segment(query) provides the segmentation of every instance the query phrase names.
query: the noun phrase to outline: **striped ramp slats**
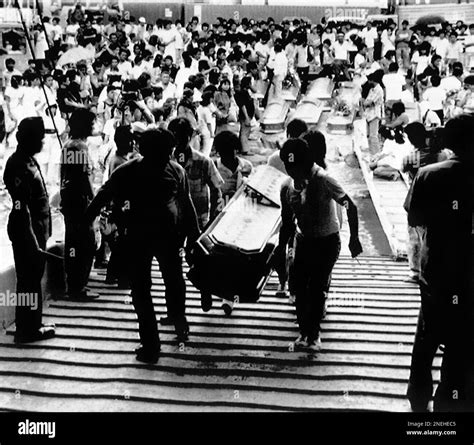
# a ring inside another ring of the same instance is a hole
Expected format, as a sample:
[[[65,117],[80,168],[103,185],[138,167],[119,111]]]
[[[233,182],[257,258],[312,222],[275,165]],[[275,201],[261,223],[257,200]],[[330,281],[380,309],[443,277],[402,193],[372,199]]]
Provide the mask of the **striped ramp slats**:
[[[88,304],[51,300],[45,310],[44,321],[57,323],[57,335],[54,339],[19,347],[13,344],[13,328],[0,338],[0,410],[125,412],[162,411],[304,411],[311,410],[334,411],[358,410],[365,411],[409,411],[409,406],[405,397],[411,353],[419,305],[419,292],[415,285],[402,282],[407,273],[406,263],[396,262],[387,257],[360,257],[359,262],[342,255],[334,270],[327,315],[322,325],[323,350],[318,353],[291,350],[292,343],[298,334],[293,308],[286,298],[276,297],[277,277],[271,277],[258,304],[237,304],[231,317],[225,317],[216,297],[213,309],[206,314],[201,311],[199,293],[188,283],[187,314],[191,330],[189,342],[178,346],[172,327],[160,327],[162,354],[157,365],[146,365],[135,361],[134,350],[138,345],[137,323],[128,292],[103,284],[105,271],[94,271],[89,282],[91,289],[101,292],[101,298]],[[152,289],[157,317],[165,314],[164,288],[158,266],[154,264]],[[438,378],[440,359],[435,357],[435,378]]]

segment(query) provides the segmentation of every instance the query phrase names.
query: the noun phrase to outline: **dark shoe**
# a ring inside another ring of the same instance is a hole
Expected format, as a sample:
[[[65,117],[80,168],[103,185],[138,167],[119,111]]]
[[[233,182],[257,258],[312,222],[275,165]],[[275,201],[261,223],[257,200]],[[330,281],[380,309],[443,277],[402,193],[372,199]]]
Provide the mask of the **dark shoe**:
[[[222,308],[226,316],[229,317],[231,316],[233,309],[233,302],[226,301],[222,304]]]
[[[68,296],[70,301],[85,302],[92,301],[100,297],[101,296],[97,293],[89,290],[84,290],[79,292],[69,293]]]
[[[201,293],[201,307],[204,312],[208,312],[212,307],[213,303],[212,296],[212,294],[206,293]]]
[[[188,340],[189,336],[190,328],[189,330],[189,325],[185,317],[183,319],[176,323],[175,324],[175,330],[178,342],[184,342]]]
[[[135,350],[136,354],[136,360],[145,363],[154,364],[158,362],[160,353],[160,350],[150,350],[146,349],[142,346]]]
[[[117,283],[117,288],[120,289],[131,289],[131,285],[130,282],[126,281],[120,281],[120,279]]]
[[[94,266],[94,268],[99,269],[106,269],[108,266],[108,261],[95,261]]]
[[[52,327],[48,327],[44,326],[39,329],[35,332],[26,335],[22,334],[15,334],[14,339],[15,343],[29,343],[49,339],[55,337],[55,329]]]
[[[415,400],[409,400],[411,408],[413,412],[428,412],[428,403],[423,401]]]
[[[160,324],[164,325],[165,326],[170,326],[175,325],[175,320],[173,317],[167,316],[165,317],[161,317],[160,320]]]

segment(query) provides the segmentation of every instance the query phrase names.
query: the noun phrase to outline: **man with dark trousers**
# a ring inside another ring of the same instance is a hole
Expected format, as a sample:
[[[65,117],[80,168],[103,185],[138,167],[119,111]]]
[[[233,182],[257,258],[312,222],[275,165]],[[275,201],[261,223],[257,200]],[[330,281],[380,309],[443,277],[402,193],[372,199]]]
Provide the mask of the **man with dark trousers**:
[[[462,411],[472,409],[472,398],[469,402],[469,392],[473,390],[472,377],[473,364],[474,334],[473,294],[471,281],[472,267],[472,240],[474,125],[474,114],[456,116],[447,122],[444,133],[445,146],[453,151],[455,156],[450,159],[423,167],[418,172],[406,200],[405,207],[408,212],[408,223],[422,231],[420,287],[421,305],[413,349],[407,395],[413,411],[426,411],[433,392],[432,363],[439,346],[444,345],[440,382],[434,396],[433,411]]]
[[[18,145],[16,150],[7,161],[4,174],[4,182],[12,200],[12,209],[9,217],[7,230],[13,249],[17,282],[16,295],[25,294],[33,298],[24,306],[16,305],[16,324],[15,343],[26,343],[51,338],[56,334],[53,325],[42,325],[42,295],[41,282],[45,267],[45,255],[46,243],[51,234],[51,216],[48,196],[43,176],[34,155],[41,151],[45,132],[43,122],[40,117],[31,117],[22,120],[19,125],[17,135]]]
[[[151,292],[151,273],[152,261],[154,257],[158,260],[165,286],[165,296],[169,315],[173,318],[178,341],[186,341],[189,329],[185,314],[185,288],[180,250],[185,240],[189,249],[197,239],[200,233],[195,210],[189,192],[188,180],[184,169],[177,163],[170,159],[175,143],[173,135],[167,130],[159,129],[146,131],[140,136],[139,149],[143,157],[131,160],[117,168],[98,192],[87,211],[85,225],[89,224],[99,213],[101,208],[113,199],[124,203],[124,208],[128,215],[128,234],[131,252],[130,257],[132,300],[138,319],[140,340],[142,345],[137,351],[137,360],[148,363],[156,363],[159,357],[160,341]]]
[[[61,211],[64,216],[65,230],[65,266],[67,293],[69,299],[76,301],[87,301],[100,297],[97,293],[92,292],[86,287],[90,273],[96,248],[93,224],[85,226],[81,223],[85,212],[94,195],[93,186],[93,174],[92,163],[88,152],[87,139],[92,133],[95,116],[91,111],[83,109],[74,111],[69,120],[69,138],[64,145],[61,158],[61,184],[60,191],[61,201],[60,205]]]

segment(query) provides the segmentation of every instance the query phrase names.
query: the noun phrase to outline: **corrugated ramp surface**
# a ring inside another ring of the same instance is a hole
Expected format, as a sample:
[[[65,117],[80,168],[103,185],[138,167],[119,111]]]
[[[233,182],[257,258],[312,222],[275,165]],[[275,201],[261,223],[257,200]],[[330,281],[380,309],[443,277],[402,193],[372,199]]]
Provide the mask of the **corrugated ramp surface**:
[[[218,300],[214,299],[214,307],[207,315],[201,311],[199,293],[188,284],[187,313],[191,328],[190,340],[185,346],[177,344],[172,327],[161,327],[162,355],[156,367],[137,363],[133,352],[138,343],[136,319],[127,291],[104,285],[104,271],[93,271],[89,285],[101,293],[101,299],[90,303],[51,301],[43,319],[57,324],[57,338],[40,343],[18,347],[13,344],[12,331],[0,337],[0,410],[57,411],[243,411],[358,410],[406,411],[409,407],[405,394],[419,302],[417,286],[402,282],[407,273],[406,264],[379,257],[363,257],[356,261],[344,255],[337,264],[334,272],[327,316],[322,326],[323,349],[320,353],[291,352],[291,343],[298,335],[293,308],[285,298],[275,297],[277,278],[272,276],[259,303],[237,305],[231,318],[224,317]],[[153,270],[153,292],[157,316],[165,312],[162,279],[156,264]],[[435,360],[437,377],[439,366],[438,356]]]

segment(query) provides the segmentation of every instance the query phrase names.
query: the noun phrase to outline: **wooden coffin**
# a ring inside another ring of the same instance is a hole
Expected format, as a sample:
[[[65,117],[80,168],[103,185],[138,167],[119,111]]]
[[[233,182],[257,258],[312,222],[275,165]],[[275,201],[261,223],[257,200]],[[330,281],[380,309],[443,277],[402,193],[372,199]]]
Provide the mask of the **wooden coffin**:
[[[353,129],[353,125],[355,114],[353,111],[348,114],[343,114],[342,112],[332,111],[327,120],[327,132],[334,134],[348,134],[352,133]]]
[[[298,105],[295,111],[292,115],[290,120],[297,119],[303,120],[309,127],[318,125],[320,118],[324,108],[324,104],[319,100],[305,97]]]
[[[333,97],[334,83],[331,79],[324,77],[315,80],[311,83],[308,89],[306,96],[307,98],[312,100],[316,99],[322,102],[327,106],[329,106]]]
[[[267,106],[263,114],[262,118],[260,122],[261,128],[263,132],[268,134],[280,132],[284,130],[285,121],[290,108],[288,104],[285,100],[279,99],[272,99]]]
[[[194,250],[194,263],[188,274],[190,280],[197,289],[228,300],[247,302],[256,302],[271,272],[271,259],[278,240],[279,230],[281,225],[280,194],[281,185],[288,177],[273,167],[265,165],[257,168],[247,183],[241,187],[215,220],[200,237]]]

